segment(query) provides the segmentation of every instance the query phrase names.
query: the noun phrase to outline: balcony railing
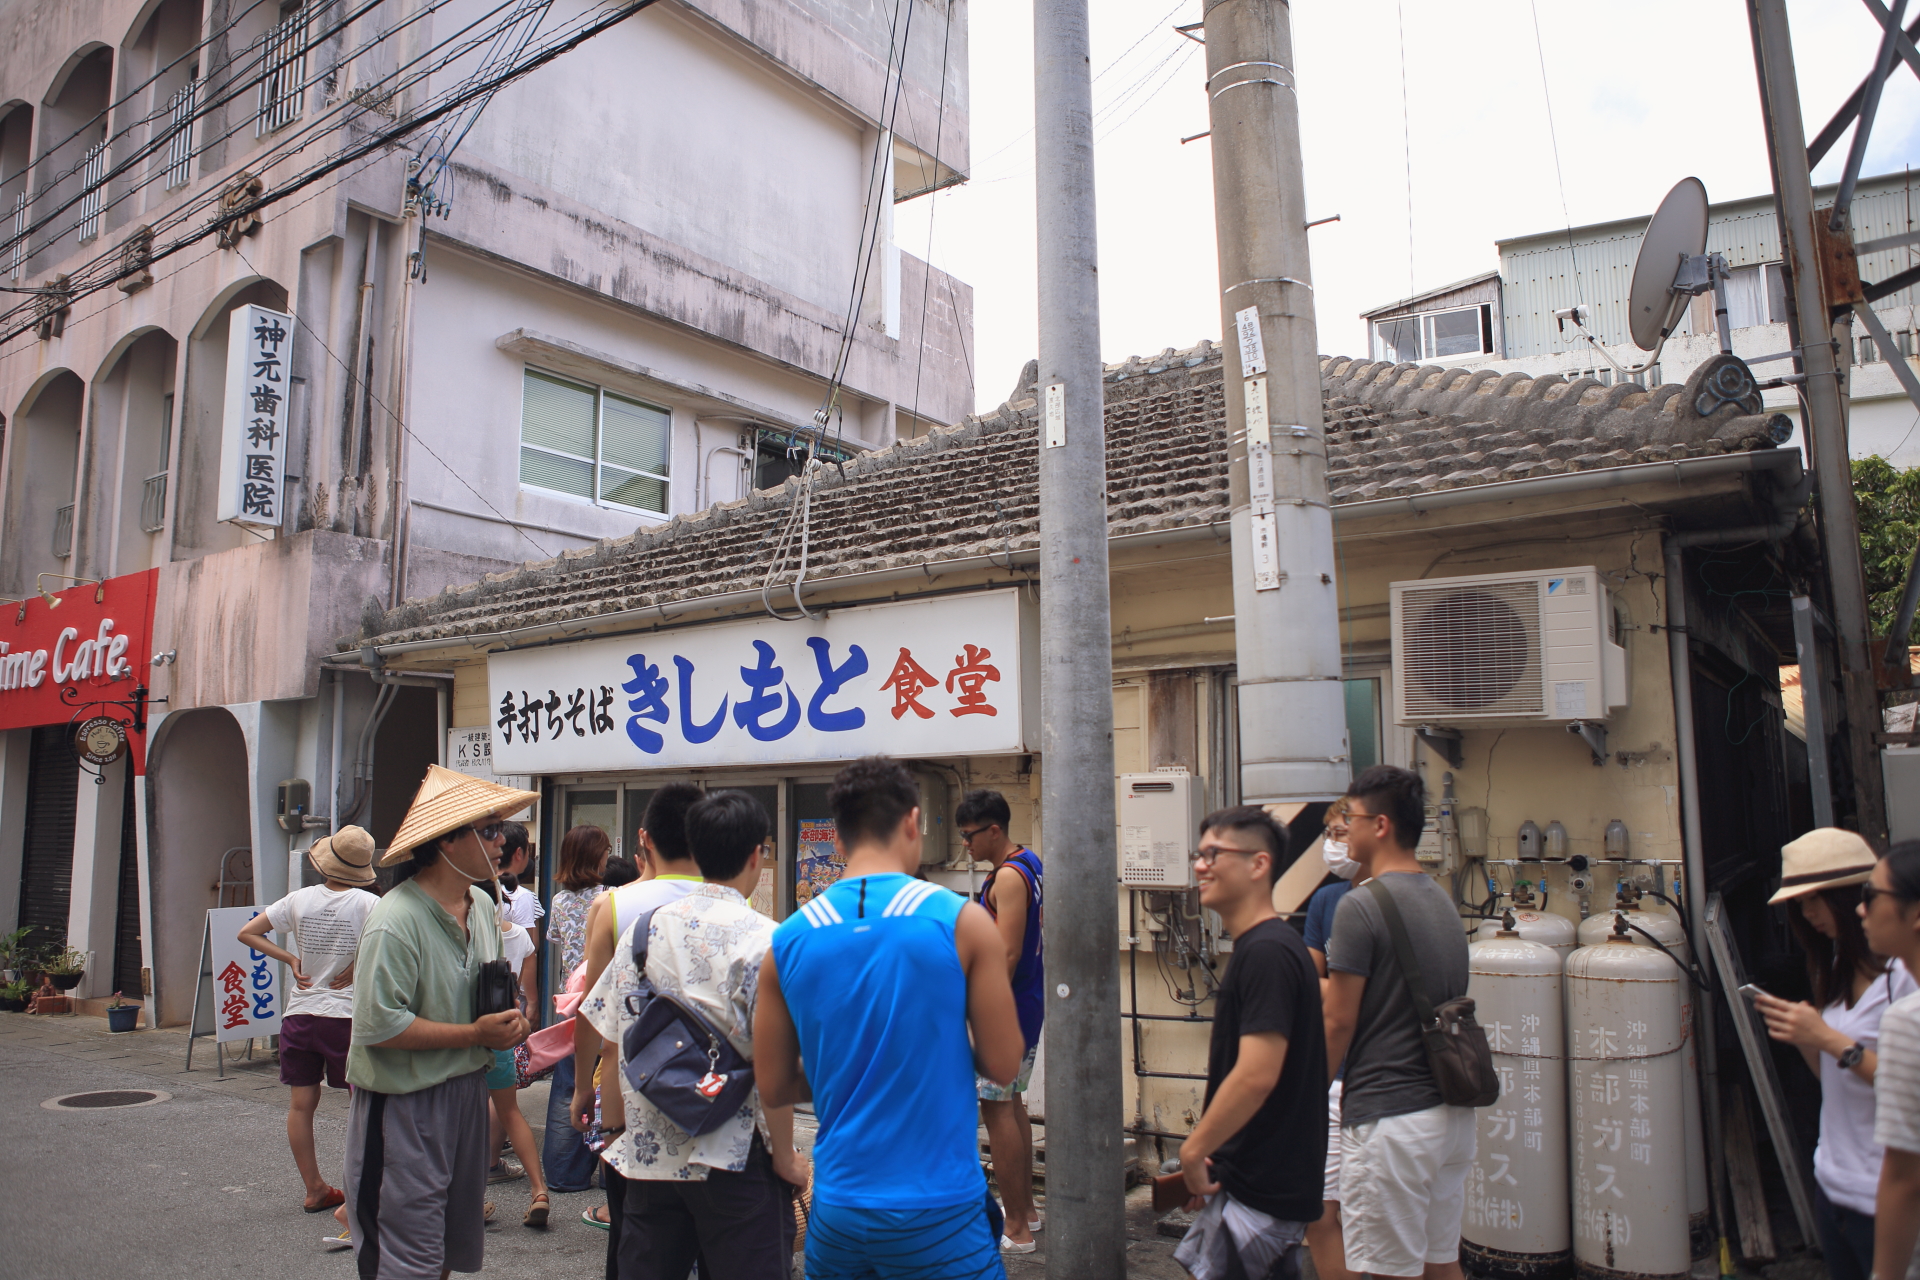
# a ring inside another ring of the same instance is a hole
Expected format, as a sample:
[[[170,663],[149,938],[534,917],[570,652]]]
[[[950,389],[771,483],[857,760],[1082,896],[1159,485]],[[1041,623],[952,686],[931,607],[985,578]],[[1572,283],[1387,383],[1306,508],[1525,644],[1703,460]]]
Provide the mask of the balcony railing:
[[[186,184],[191,178],[192,132],[198,85],[198,81],[190,81],[169,99],[168,131],[165,157],[164,188],[170,189]]]
[[[267,31],[262,41],[262,60],[265,70],[259,84],[256,136],[264,135],[299,118],[304,94],[306,65],[305,45],[306,21],[303,13],[297,13]]]
[[[56,509],[52,540],[52,553],[56,558],[65,559],[71,555],[73,535],[74,505],[69,504]]]
[[[88,149],[84,161],[82,177],[82,192],[78,238],[82,242],[92,239],[100,233],[107,157],[107,143],[104,139]]]
[[[141,527],[144,532],[153,534],[164,527],[168,474],[163,472],[156,475],[148,477],[144,483],[141,508]]]

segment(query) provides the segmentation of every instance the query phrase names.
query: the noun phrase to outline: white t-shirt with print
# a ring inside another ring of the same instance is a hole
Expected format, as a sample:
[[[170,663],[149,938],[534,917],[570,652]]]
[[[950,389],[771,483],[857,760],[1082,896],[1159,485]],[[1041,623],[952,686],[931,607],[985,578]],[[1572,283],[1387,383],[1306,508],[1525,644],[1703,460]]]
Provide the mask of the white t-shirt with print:
[[[537,894],[523,885],[506,895],[506,900],[501,909],[501,918],[530,929],[546,914]]]
[[[1815,1178],[1833,1204],[1872,1216],[1884,1149],[1874,1140],[1875,1114],[1874,1086],[1840,1067],[1836,1058],[1823,1053],[1818,1057],[1822,1096],[1819,1139],[1813,1157]],[[1870,1050],[1878,1050],[1882,1018],[1893,1003],[1920,990],[1903,965],[1895,959],[1885,973],[1875,979],[1850,1010],[1837,1000],[1821,1013],[1829,1027]]]
[[[502,955],[508,962],[517,986],[521,976],[523,962],[535,952],[535,946],[527,930],[518,923],[502,922]]]
[[[329,984],[353,963],[365,923],[379,899],[373,893],[357,888],[335,891],[322,884],[299,889],[269,906],[264,913],[275,931],[287,936],[288,948],[300,958],[301,968],[312,984],[303,989],[288,975],[291,988],[283,1009],[286,1013],[351,1019],[354,995],[352,984],[334,991]]]

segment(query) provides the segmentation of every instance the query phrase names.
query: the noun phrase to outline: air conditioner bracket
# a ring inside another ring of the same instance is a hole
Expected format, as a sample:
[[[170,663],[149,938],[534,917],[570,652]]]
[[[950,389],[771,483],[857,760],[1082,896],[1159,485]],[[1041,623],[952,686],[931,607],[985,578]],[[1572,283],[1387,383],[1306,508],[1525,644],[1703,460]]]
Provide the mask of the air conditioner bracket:
[[[1442,728],[1430,725],[1421,725],[1415,728],[1415,736],[1430,748],[1445,758],[1451,766],[1457,769],[1464,767],[1463,736],[1461,730]]]
[[[1588,745],[1592,754],[1592,762],[1595,767],[1603,766],[1607,758],[1607,738],[1605,725],[1591,721],[1575,720],[1567,724],[1568,732],[1579,735]]]

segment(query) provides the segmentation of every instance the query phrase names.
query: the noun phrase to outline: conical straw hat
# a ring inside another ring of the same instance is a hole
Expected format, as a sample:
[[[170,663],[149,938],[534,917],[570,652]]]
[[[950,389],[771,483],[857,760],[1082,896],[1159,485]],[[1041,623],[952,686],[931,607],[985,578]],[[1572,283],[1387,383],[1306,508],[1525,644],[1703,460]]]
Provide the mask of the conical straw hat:
[[[380,865],[389,866],[407,859],[413,849],[441,835],[497,814],[514,813],[539,800],[538,793],[515,789],[452,771],[432,764]]]

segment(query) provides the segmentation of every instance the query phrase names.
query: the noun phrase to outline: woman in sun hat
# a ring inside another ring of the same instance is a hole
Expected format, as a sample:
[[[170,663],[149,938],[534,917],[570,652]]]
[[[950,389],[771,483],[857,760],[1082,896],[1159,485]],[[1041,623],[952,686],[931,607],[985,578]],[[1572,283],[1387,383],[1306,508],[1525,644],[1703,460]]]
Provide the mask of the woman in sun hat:
[[[280,1030],[279,1079],[292,1090],[287,1125],[289,1143],[306,1190],[302,1208],[319,1214],[342,1203],[343,1193],[322,1179],[315,1151],[314,1120],[323,1077],[330,1088],[345,1089],[353,1003],[355,957],[362,930],[379,899],[365,888],[374,883],[374,839],[364,828],[349,826],[312,844],[307,857],[324,883],[298,888],[253,917],[238,933],[239,942],[288,966],[295,984],[285,1003]],[[286,935],[292,949],[276,945],[268,931]]]
[[[1814,1155],[1816,1219],[1832,1280],[1866,1280],[1872,1269],[1875,1203],[1883,1152],[1873,1139],[1875,1113],[1874,1088],[1880,1019],[1891,1003],[1917,990],[1913,978],[1899,961],[1882,959],[1869,949],[1858,911],[1862,890],[1877,861],[1873,849],[1856,832],[1822,827],[1784,846],[1781,887],[1770,903],[1786,905],[1789,925],[1805,951],[1813,1002],[1789,1002],[1764,993],[1753,1000],[1773,1039],[1796,1045],[1821,1082],[1822,1098],[1818,1143]]]
[[[478,1271],[482,1265],[488,1137],[486,1076],[496,1049],[510,1049],[526,1036],[529,1024],[518,1008],[474,1017],[476,986],[482,965],[502,957],[502,938],[493,900],[476,886],[493,876],[493,863],[475,828],[496,815],[516,812],[538,799],[537,795],[431,766],[380,866],[402,866],[402,876],[370,915],[359,949],[348,1078],[355,1087],[349,1121],[345,1182],[351,1232],[361,1275],[432,1276],[448,1271]]]

